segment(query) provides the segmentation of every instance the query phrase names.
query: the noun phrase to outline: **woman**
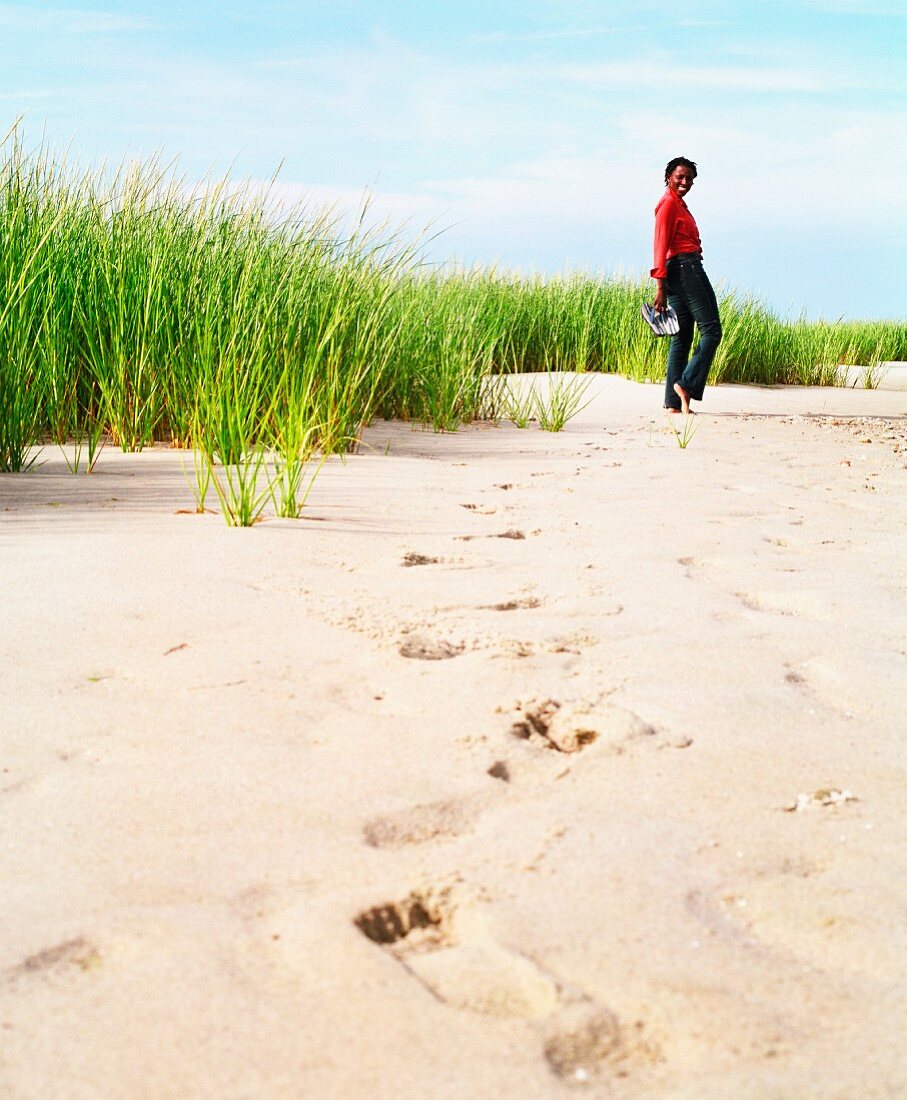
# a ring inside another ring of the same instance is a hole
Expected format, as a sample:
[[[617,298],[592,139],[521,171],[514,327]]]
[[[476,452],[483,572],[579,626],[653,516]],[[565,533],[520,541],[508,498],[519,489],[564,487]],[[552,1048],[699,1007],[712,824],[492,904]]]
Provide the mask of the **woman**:
[[[668,304],[676,311],[680,330],[672,337],[668,356],[665,401],[665,408],[672,413],[690,414],[690,400],[702,400],[706,380],[722,334],[715,293],[703,268],[701,243],[697,226],[684,200],[698,174],[695,163],[683,157],[676,157],[668,163],[665,170],[666,191],[655,208],[654,265],[650,273],[657,283],[654,310],[662,313]],[[696,354],[690,357],[695,322],[701,332]]]

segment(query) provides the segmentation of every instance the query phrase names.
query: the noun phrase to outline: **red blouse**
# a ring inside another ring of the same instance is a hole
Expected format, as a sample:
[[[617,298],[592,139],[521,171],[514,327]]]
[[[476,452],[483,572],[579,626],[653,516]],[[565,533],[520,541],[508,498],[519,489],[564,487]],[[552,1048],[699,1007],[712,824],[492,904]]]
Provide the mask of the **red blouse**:
[[[662,279],[666,277],[666,260],[679,253],[696,252],[702,255],[701,241],[695,221],[684,201],[667,189],[655,208],[654,256],[655,265],[650,272],[651,278]]]

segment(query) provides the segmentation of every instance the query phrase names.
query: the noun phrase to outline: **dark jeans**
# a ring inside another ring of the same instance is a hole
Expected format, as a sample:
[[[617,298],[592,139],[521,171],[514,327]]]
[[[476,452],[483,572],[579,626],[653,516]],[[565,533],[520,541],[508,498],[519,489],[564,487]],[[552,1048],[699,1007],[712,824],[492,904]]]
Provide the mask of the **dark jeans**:
[[[676,312],[680,327],[678,333],[672,336],[668,355],[665,400],[665,408],[681,409],[681,402],[673,387],[676,382],[694,399],[702,400],[707,377],[722,336],[722,332],[716,297],[699,257],[692,254],[681,254],[670,259],[667,264],[666,290],[668,303]],[[700,339],[695,353],[690,357],[695,322],[700,331]]]

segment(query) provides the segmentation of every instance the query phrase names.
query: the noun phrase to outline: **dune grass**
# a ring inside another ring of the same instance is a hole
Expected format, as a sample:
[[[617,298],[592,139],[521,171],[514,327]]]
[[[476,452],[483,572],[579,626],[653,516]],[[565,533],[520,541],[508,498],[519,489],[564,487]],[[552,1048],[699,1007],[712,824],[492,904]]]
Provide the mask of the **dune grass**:
[[[310,484],[303,472],[310,463],[356,447],[363,426],[376,417],[400,418],[448,431],[476,419],[506,419],[509,407],[494,379],[514,373],[607,371],[641,380],[663,378],[666,349],[639,320],[638,306],[651,290],[650,281],[576,274],[547,280],[491,270],[437,271],[424,265],[417,250],[390,232],[344,231],[330,213],[299,207],[277,218],[265,195],[220,182],[191,188],[170,168],[151,161],[110,173],[77,171],[45,149],[27,153],[15,128],[0,147],[0,470],[26,469],[42,443],[89,440],[92,458],[102,437],[129,452],[163,441],[200,452],[199,478],[208,477],[222,503],[238,483],[269,466],[268,492],[254,506],[273,500],[282,514],[297,515]],[[758,302],[727,293],[720,304],[726,333],[711,378],[716,382],[836,384],[841,366],[907,358],[907,325],[900,323],[813,323],[780,321]],[[561,407],[511,405],[515,420],[539,420],[560,428],[580,405],[562,385],[546,390]],[[248,500],[230,504],[239,523],[249,520]]]

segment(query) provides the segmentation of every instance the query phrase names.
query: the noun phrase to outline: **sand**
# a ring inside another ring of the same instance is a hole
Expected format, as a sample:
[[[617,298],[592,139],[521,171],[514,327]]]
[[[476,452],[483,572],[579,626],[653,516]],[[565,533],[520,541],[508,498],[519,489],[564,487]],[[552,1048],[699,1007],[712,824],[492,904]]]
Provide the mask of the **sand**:
[[[2,774],[0,778],[0,1095],[11,1100],[125,1098],[560,1098],[848,1098],[907,1096],[907,831],[905,827],[907,675],[907,392],[711,387],[690,446],[681,451],[663,425],[660,387],[596,377],[593,402],[560,434],[479,424],[448,435],[383,422],[368,429],[361,452],[324,466],[302,519],[229,530],[218,515],[192,515],[191,459],[166,447],[131,456],[106,449],[93,476],[72,476],[53,447],[29,474],[0,476]]]

